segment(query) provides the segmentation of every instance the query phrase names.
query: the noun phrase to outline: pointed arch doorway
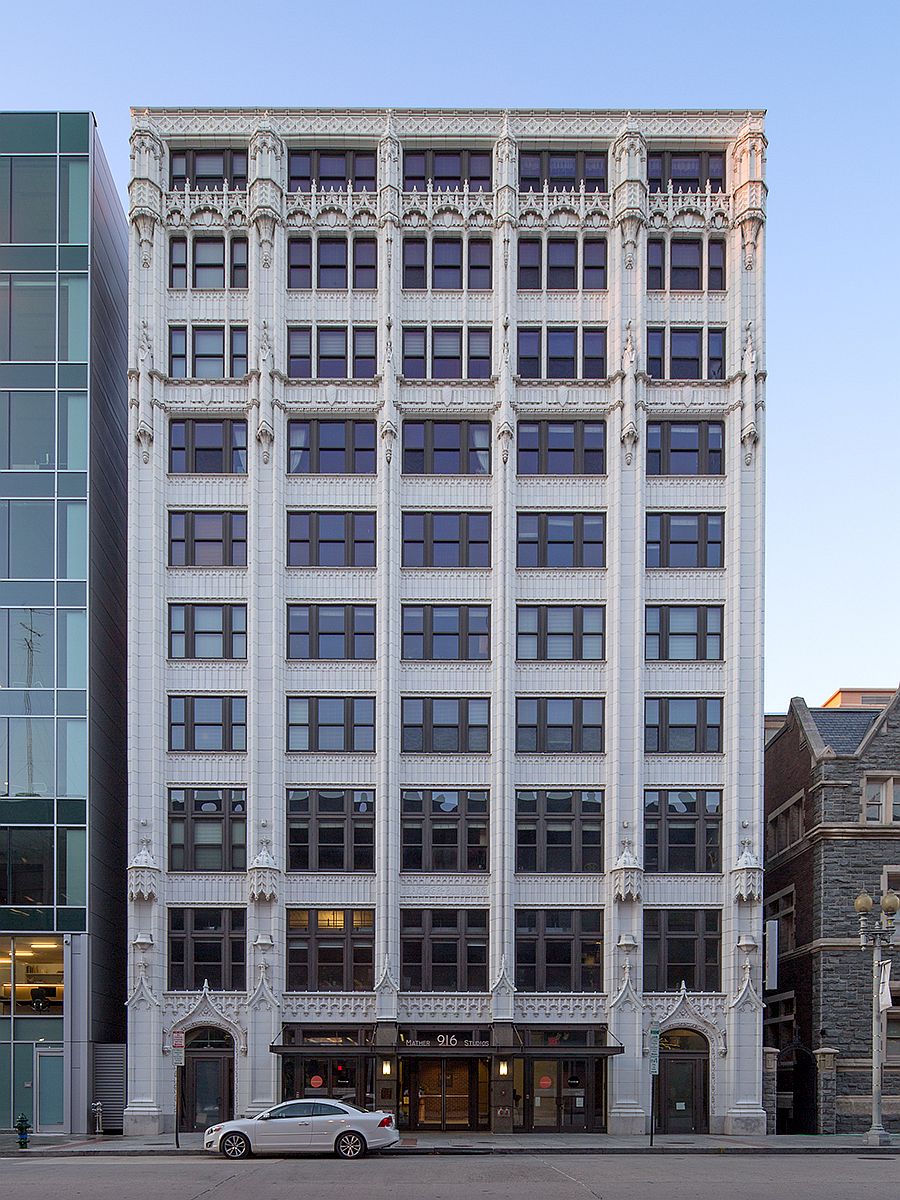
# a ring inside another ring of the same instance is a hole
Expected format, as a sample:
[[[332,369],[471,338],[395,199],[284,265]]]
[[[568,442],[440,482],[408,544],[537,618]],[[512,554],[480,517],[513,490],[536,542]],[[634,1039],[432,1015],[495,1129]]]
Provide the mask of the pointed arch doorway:
[[[235,1049],[233,1037],[224,1030],[211,1026],[201,1026],[188,1031],[185,1040],[184,1094],[181,1105],[180,1132],[202,1132],[211,1125],[234,1118],[234,1069]]]
[[[691,1029],[669,1029],[662,1032],[660,1038],[660,1073],[657,1096],[657,1127],[660,1133],[677,1134],[703,1134],[709,1131],[709,1043],[703,1035]]]

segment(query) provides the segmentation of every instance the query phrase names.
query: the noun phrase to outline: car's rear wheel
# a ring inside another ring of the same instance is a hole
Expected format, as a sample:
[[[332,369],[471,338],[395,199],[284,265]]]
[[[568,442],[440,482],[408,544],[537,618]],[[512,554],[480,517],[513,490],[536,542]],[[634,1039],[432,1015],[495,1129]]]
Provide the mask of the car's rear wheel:
[[[222,1154],[231,1159],[241,1159],[249,1156],[251,1152],[251,1146],[249,1140],[244,1134],[237,1132],[231,1132],[223,1135],[219,1147]]]
[[[335,1152],[337,1156],[346,1159],[354,1159],[364,1156],[366,1149],[365,1137],[353,1130],[344,1132],[338,1136],[335,1142]]]

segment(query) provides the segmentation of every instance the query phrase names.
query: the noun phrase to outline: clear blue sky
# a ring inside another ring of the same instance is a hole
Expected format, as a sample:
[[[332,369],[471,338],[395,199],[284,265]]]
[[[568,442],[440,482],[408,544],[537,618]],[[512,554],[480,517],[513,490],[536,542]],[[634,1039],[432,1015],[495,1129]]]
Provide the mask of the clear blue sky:
[[[900,550],[897,466],[900,455],[900,387],[897,288],[900,280],[898,98],[899,5],[886,0],[845,5],[829,0],[693,5],[647,0],[644,4],[462,0],[451,3],[249,3],[156,3],[129,12],[122,0],[89,0],[85,5],[7,0],[0,22],[0,109],[92,109],[123,195],[128,173],[129,105],[262,106],[417,105],[595,107],[765,107],[768,111],[768,540],[766,704],[782,710],[793,694],[818,704],[839,686],[896,686],[900,679]]]

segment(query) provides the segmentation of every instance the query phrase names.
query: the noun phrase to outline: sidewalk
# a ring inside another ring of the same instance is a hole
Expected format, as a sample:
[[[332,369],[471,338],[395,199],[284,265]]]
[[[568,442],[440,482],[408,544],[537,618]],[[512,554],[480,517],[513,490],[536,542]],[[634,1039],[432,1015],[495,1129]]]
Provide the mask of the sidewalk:
[[[455,1155],[498,1154],[542,1155],[553,1154],[811,1154],[900,1154],[900,1136],[895,1135],[892,1147],[880,1149],[863,1146],[862,1135],[745,1137],[657,1135],[651,1148],[648,1137],[612,1137],[600,1134],[521,1134],[497,1135],[486,1133],[435,1134],[404,1135],[399,1144],[385,1154],[432,1154]],[[146,1138],[114,1136],[67,1137],[62,1135],[34,1135],[26,1152],[17,1150],[15,1135],[0,1133],[0,1157],[16,1156],[49,1157],[90,1155],[135,1156],[164,1155],[204,1155],[201,1134],[181,1134],[181,1149],[176,1151],[173,1135]]]

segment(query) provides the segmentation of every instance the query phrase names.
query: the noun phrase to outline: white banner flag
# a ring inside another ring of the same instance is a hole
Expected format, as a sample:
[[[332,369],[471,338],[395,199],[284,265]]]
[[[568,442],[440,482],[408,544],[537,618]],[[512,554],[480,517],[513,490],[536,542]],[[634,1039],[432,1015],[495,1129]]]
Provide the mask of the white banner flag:
[[[886,959],[881,962],[881,976],[879,992],[879,1008],[882,1012],[889,1009],[893,1006],[890,983],[891,963],[891,959]]]

